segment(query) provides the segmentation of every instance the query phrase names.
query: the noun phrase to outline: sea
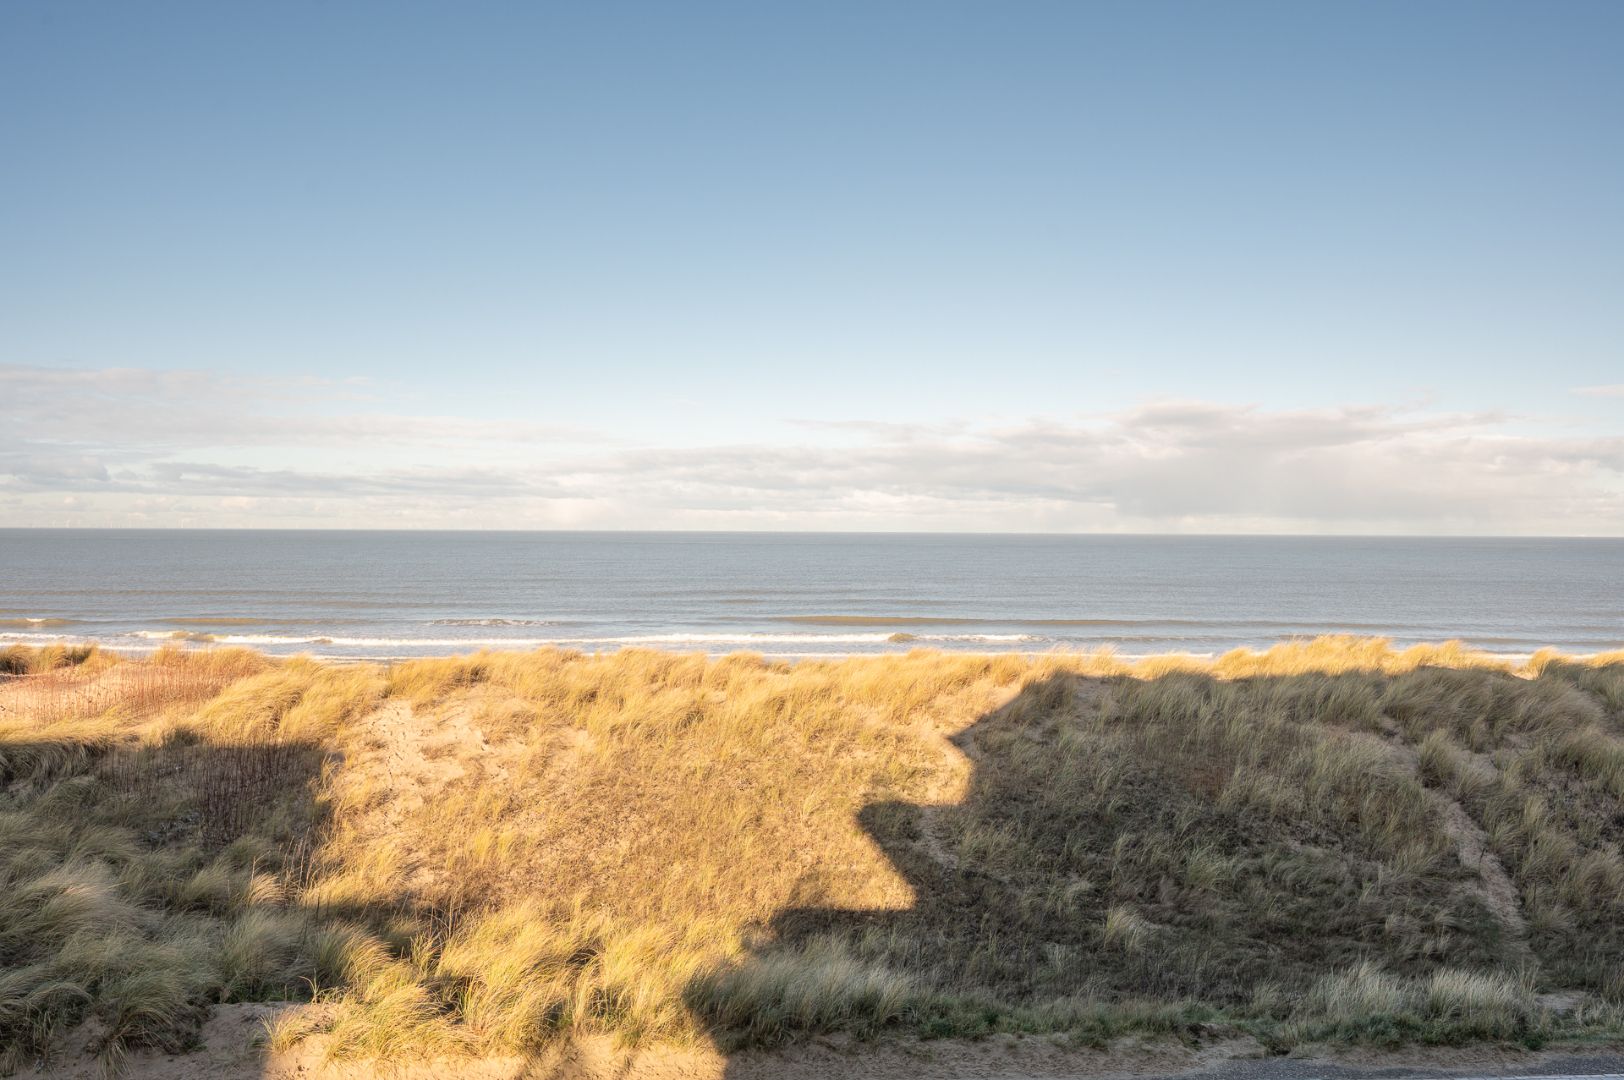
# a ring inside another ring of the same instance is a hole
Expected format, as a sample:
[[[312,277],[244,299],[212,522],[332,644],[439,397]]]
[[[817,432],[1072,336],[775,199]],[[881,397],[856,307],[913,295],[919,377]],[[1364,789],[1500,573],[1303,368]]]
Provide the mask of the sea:
[[[1110,648],[1125,656],[1172,652],[1206,655],[1330,633],[1388,637],[1400,645],[1458,639],[1492,653],[1519,657],[1546,646],[1581,654],[1624,648],[1624,539],[1434,538],[763,533],[80,530],[0,529],[0,645],[93,642],[134,653],[172,642],[191,648],[245,645],[269,653],[376,659],[554,646],[595,652],[634,647],[801,658],[930,649],[1023,653]]]

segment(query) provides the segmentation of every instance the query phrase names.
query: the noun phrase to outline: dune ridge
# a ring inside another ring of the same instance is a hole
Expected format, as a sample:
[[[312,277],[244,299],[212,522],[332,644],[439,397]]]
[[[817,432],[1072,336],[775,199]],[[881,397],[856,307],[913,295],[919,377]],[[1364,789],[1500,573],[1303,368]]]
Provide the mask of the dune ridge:
[[[318,1043],[335,1061],[548,1054],[570,1039],[610,1036],[630,1045],[776,1046],[819,1034],[940,1038],[1031,1032],[1096,1046],[1125,1034],[1254,1039],[1271,1050],[1325,1043],[1545,1043],[1624,1036],[1624,822],[1624,652],[1576,660],[1545,652],[1517,664],[1447,643],[1400,650],[1379,639],[1330,638],[1216,657],[984,656],[928,652],[795,663],[650,651],[490,653],[382,665],[273,660],[247,650],[166,648],[134,660],[85,646],[0,651],[0,1043],[10,1068],[50,1053],[87,1021],[109,1066],[142,1049],[184,1050],[219,1003],[306,999],[311,1007],[279,1010],[266,1035],[273,1050]]]

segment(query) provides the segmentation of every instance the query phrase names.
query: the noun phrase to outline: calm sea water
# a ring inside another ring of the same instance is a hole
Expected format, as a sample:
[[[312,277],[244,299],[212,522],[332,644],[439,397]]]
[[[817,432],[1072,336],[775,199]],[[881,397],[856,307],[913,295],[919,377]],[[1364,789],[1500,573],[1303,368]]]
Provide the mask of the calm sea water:
[[[336,657],[402,657],[491,647],[521,649],[552,645],[604,651],[633,645],[717,653],[745,649],[782,657],[877,652],[921,647],[983,651],[1113,647],[1128,655],[1172,650],[1205,653],[1331,632],[1389,636],[1401,643],[1460,638],[1490,651],[1515,654],[1547,645],[1584,653],[1624,646],[1624,540],[611,533],[509,533],[0,530],[0,642],[97,641],[116,648],[150,648],[172,637]]]

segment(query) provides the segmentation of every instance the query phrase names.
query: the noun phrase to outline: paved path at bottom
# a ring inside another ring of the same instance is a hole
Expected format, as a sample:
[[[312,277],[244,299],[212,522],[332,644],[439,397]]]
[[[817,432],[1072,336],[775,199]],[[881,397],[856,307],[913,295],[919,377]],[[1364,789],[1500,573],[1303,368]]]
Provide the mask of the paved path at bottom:
[[[1229,1059],[1210,1067],[1174,1075],[1186,1078],[1205,1080],[1624,1080],[1624,1054],[1607,1053],[1591,1055],[1557,1055],[1536,1064],[1526,1061],[1495,1068],[1478,1064],[1455,1067],[1441,1067],[1435,1064],[1418,1065],[1390,1064],[1343,1064],[1311,1059],[1305,1060],[1287,1058]]]

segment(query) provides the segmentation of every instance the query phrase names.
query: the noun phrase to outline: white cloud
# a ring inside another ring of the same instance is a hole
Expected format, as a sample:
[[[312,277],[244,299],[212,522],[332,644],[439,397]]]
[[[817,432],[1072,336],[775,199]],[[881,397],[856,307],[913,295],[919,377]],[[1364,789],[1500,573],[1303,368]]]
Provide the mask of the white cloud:
[[[1121,412],[990,425],[799,421],[786,440],[693,447],[626,446],[543,424],[397,414],[349,384],[230,379],[193,373],[0,368],[0,524],[52,524],[63,520],[63,497],[78,499],[72,518],[85,524],[518,527],[774,528],[1619,534],[1624,531],[1624,436],[1529,435],[1518,417],[1366,405],[1282,411],[1213,402],[1158,402]],[[338,399],[345,415],[321,413]]]
[[[94,451],[110,458],[144,458],[200,447],[379,445],[405,446],[456,443],[544,443],[587,440],[591,435],[575,427],[506,420],[494,422],[465,417],[403,414],[380,408],[377,395],[359,393],[360,380],[226,376],[210,372],[127,369],[59,369],[0,364],[0,452],[22,439],[37,447]]]
[[[1577,388],[1572,391],[1575,395],[1594,397],[1617,397],[1624,398],[1624,383],[1619,384],[1600,385]]]

